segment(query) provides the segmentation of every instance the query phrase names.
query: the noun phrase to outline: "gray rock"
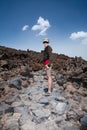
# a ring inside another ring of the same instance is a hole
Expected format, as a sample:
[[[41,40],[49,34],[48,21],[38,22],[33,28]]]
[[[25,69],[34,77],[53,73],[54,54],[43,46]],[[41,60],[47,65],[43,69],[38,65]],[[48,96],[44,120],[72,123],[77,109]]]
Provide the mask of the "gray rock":
[[[67,107],[66,103],[60,102],[59,102],[56,107],[56,111],[57,111],[59,115],[65,114],[64,113],[66,110],[66,105]]]
[[[40,118],[44,118],[42,119],[47,118],[50,116],[50,111],[46,109],[36,109],[38,110],[33,110],[33,114],[37,117]]]
[[[19,90],[21,90],[21,81],[18,79],[14,79],[16,80],[10,80],[9,85],[10,87],[17,88]]]
[[[54,99],[57,101],[63,102],[67,100],[63,97],[61,96],[60,96],[59,96]]]
[[[6,82],[4,81],[0,81],[0,90],[2,90],[3,91],[6,85]]]
[[[5,110],[5,113],[14,113],[14,108],[13,107],[9,107],[9,108]]]
[[[84,127],[85,125],[87,128],[87,116],[83,116],[85,117],[81,118],[80,123],[81,121],[81,125]]]
[[[32,102],[28,103],[29,105],[29,109],[30,111],[38,109],[42,108],[40,109],[42,109],[44,105],[45,104],[40,104],[35,102],[33,103]]]
[[[9,117],[5,122],[5,129],[8,130],[19,130],[19,128],[18,119],[17,119],[14,117]]]
[[[22,107],[21,106],[23,107],[23,104],[20,100],[20,102],[14,102],[10,105],[13,107],[20,107],[18,106]]]
[[[35,130],[54,130],[58,128],[54,121],[52,119],[51,121],[47,120],[47,121],[41,123],[37,125],[37,129]],[[63,129],[58,129],[61,130]]]
[[[36,124],[29,119],[24,123],[25,124],[21,126],[21,130],[36,130]]]
[[[24,93],[28,95],[32,94],[31,93],[31,87],[30,89],[29,87],[25,89]]]
[[[3,115],[4,114],[6,109],[7,109],[11,106],[7,104],[6,104],[3,102],[1,102],[0,105],[0,115]]]
[[[48,99],[45,97],[44,98],[40,98],[39,103],[42,104],[48,105],[49,103]]]
[[[78,126],[74,126],[70,127],[65,127],[64,130],[80,130],[80,127]]]
[[[17,113],[21,114],[21,116],[19,120],[20,124],[20,125],[24,125],[27,120],[30,119],[29,111],[28,110],[26,106],[22,107],[18,107],[14,108],[15,113]]]
[[[58,116],[58,118],[57,116],[55,120],[56,124],[57,124],[62,121],[62,117],[61,116]]]
[[[27,121],[30,120],[31,117],[30,116],[28,113],[22,114],[21,112],[21,116],[19,120],[20,125],[22,125],[26,124]]]
[[[50,103],[53,108],[55,108],[57,104],[58,103],[54,100],[51,100]]]
[[[87,130],[87,127],[86,126],[82,126],[81,125],[80,130]]]
[[[22,106],[22,108],[20,105],[19,107],[15,107],[14,110],[16,113],[26,114],[28,111],[26,106]]]
[[[16,94],[14,96],[13,94],[7,95],[5,102],[5,103],[9,104],[13,104],[11,103],[14,102],[16,99],[18,95],[19,94],[14,93]]]

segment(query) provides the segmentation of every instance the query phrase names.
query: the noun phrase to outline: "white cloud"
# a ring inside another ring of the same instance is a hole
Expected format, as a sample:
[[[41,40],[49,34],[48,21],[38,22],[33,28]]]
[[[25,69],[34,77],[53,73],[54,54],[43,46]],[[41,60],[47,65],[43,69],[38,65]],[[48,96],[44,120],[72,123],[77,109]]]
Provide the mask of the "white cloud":
[[[44,20],[44,18],[40,17],[39,18],[37,21],[37,24],[32,27],[32,30],[35,31],[39,30],[40,31],[38,35],[46,35],[46,32],[47,30],[50,26],[50,24],[48,20]]]
[[[87,38],[87,32],[81,31],[79,32],[75,32],[70,35],[70,39],[75,40],[80,38],[84,38],[82,39]]]
[[[22,28],[22,31],[26,31],[29,27],[28,25],[24,25]]]
[[[79,32],[75,32],[70,35],[70,39],[73,40],[80,39],[80,43],[86,45],[87,45],[87,32],[81,31]]]

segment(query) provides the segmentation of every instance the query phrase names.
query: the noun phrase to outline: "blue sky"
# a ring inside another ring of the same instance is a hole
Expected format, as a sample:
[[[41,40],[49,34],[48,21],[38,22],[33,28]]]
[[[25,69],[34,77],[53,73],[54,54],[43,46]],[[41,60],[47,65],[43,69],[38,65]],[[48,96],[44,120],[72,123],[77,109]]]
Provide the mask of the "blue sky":
[[[49,38],[50,40],[50,44],[53,48],[53,52],[60,54],[64,54],[70,56],[70,57],[81,56],[82,58],[87,60],[87,0],[0,0],[0,45],[18,49],[26,50],[28,49],[40,52],[40,51],[44,49],[43,46],[42,42],[44,38]]]

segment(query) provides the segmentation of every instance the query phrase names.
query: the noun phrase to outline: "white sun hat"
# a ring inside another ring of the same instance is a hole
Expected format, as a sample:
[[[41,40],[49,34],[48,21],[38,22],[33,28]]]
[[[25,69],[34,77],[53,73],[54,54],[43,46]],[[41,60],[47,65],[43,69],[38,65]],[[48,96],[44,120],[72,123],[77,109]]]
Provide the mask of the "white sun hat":
[[[45,42],[49,43],[49,39],[48,38],[44,38],[43,40],[43,44]]]

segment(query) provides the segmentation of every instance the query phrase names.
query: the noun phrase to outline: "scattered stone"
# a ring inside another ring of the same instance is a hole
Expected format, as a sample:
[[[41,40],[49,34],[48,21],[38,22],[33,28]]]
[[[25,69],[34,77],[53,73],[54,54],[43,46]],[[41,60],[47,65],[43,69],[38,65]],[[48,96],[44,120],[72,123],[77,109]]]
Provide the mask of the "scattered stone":
[[[21,81],[17,79],[18,80],[12,80],[9,82],[9,86],[14,88],[18,88],[16,89],[21,90]]]
[[[80,121],[82,126],[80,126],[84,129],[82,130],[86,129],[85,130],[87,129],[87,116],[84,116],[83,119],[82,117]]]
[[[49,102],[47,98],[45,96],[43,99],[42,97],[39,101],[40,104],[49,105]]]
[[[6,129],[13,130],[19,130],[19,126],[18,121],[19,118],[18,118],[14,116],[9,116],[8,118],[4,120],[5,122],[3,129],[5,129],[8,130]]]
[[[22,86],[25,88],[27,88],[29,84],[28,83],[27,81],[22,81]]]
[[[72,127],[67,127],[63,129],[65,130],[80,130],[80,127],[78,126],[70,126]]]
[[[5,101],[5,103],[9,104],[10,106],[12,103],[13,102],[16,100],[17,95],[14,96],[11,95],[7,96],[7,97]]]
[[[33,110],[34,117],[35,116],[39,118],[45,119],[46,118],[47,120],[50,115],[50,111],[46,109],[39,109],[37,110]]]
[[[21,126],[21,130],[36,130],[36,126],[35,123],[28,119],[24,124],[24,125]]]
[[[10,106],[9,105],[4,103],[5,102],[1,102],[0,105],[0,115],[1,115],[5,114],[5,110],[9,108]]]
[[[56,111],[57,111],[59,115],[65,114],[64,113],[66,110],[66,105],[67,107],[66,103],[60,102],[59,102],[56,107]]]
[[[9,108],[5,110],[5,113],[14,113],[14,108],[13,107],[9,107]]]

